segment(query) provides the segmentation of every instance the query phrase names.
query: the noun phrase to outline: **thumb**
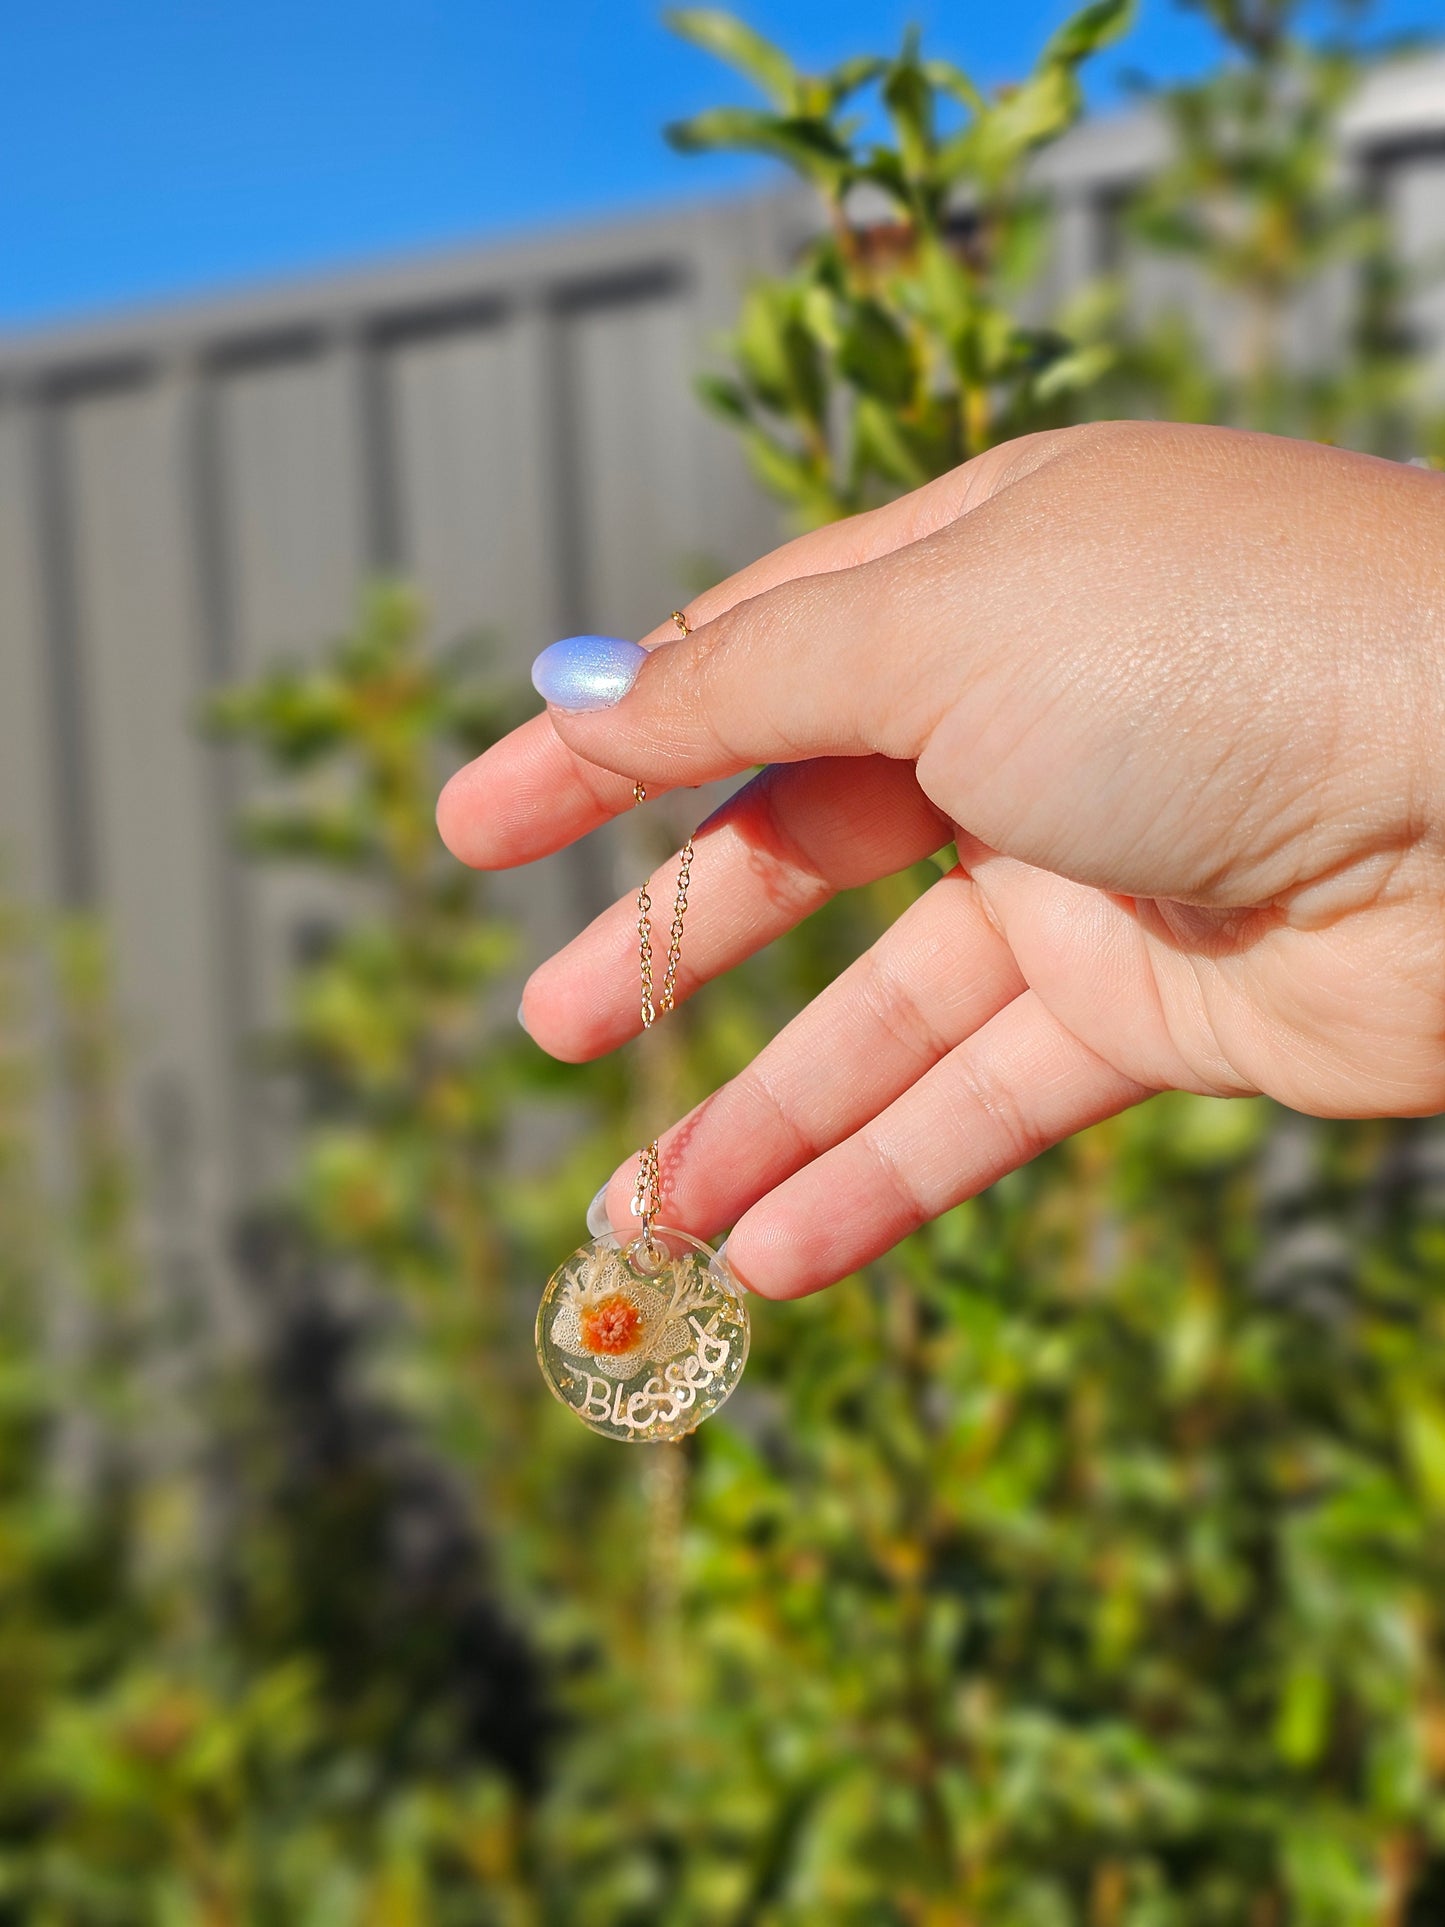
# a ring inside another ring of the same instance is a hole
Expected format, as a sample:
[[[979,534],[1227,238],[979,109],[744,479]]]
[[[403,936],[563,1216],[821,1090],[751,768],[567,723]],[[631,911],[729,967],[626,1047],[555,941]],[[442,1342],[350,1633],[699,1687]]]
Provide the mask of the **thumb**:
[[[552,645],[534,663],[533,682],[547,701],[557,735],[585,761],[646,782],[690,787],[762,764],[850,754],[916,760],[934,725],[962,687],[970,646],[989,629],[984,588],[995,565],[1012,559],[1018,536],[998,515],[1001,497],[1063,456],[1089,429],[1032,433],[984,452],[954,472],[884,508],[821,530],[767,557],[699,601],[703,620],[686,637],[669,637],[649,649],[614,637],[577,637]],[[849,565],[832,564],[851,549]]]
[[[915,758],[942,706],[938,678],[927,673],[927,640],[911,617],[945,562],[939,543],[956,548],[947,528],[907,547],[857,566],[785,581],[726,609],[689,633],[647,648],[615,638],[582,635],[550,645],[532,667],[534,684],[547,701],[557,734],[586,761],[659,785],[693,786],[761,764],[828,756]]]

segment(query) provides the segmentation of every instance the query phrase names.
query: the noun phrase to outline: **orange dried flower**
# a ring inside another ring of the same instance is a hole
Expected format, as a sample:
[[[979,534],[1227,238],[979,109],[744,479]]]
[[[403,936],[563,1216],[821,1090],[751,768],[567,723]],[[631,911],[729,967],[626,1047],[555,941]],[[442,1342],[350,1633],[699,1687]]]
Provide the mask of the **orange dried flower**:
[[[621,1293],[615,1293],[581,1309],[579,1320],[583,1342],[588,1351],[611,1356],[623,1356],[634,1348],[643,1319],[642,1312]]]

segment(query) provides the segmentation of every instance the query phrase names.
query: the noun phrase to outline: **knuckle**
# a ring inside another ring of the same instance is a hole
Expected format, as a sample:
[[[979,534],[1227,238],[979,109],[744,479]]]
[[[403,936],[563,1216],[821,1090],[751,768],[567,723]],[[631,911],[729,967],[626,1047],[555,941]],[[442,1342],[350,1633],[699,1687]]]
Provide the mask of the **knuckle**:
[[[904,1047],[912,1057],[926,1063],[934,1063],[945,1054],[950,1044],[929,1017],[911,985],[885,952],[870,957],[860,988],[865,1006],[878,1025]]]
[[[1001,1150],[1011,1169],[1030,1162],[1047,1145],[1047,1136],[1030,1117],[1013,1085],[989,1075],[972,1050],[965,1048],[959,1052],[954,1065],[962,1111],[982,1116],[986,1123],[990,1140]]]
[[[782,1136],[794,1161],[800,1166],[814,1160],[824,1147],[824,1141],[807,1129],[798,1114],[795,1105],[776,1081],[769,1067],[759,1059],[743,1076],[747,1090],[760,1101]]]
[[[879,1133],[871,1132],[865,1136],[864,1144],[874,1170],[876,1186],[881,1195],[892,1202],[897,1221],[905,1227],[922,1223],[931,1213],[931,1209],[923,1197],[913,1175],[888,1142]]]

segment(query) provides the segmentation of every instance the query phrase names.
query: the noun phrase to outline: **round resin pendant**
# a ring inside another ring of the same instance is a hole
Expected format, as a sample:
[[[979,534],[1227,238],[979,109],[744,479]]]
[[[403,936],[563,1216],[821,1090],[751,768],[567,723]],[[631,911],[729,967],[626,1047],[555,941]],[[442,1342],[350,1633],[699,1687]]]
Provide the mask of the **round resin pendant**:
[[[580,1248],[555,1271],[543,1294],[536,1322],[536,1352],[549,1387],[589,1428],[610,1438],[632,1442],[668,1442],[689,1433],[727,1401],[742,1372],[749,1345],[749,1316],[741,1290],[712,1249],[684,1233],[654,1225],[650,1241],[610,1233]]]

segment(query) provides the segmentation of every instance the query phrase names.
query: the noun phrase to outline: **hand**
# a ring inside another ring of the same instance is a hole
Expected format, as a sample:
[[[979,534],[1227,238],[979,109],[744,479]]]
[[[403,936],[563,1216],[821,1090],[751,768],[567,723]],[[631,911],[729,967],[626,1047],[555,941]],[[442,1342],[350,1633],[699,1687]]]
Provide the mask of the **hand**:
[[[687,639],[663,625],[629,692],[608,709],[538,716],[452,779],[438,809],[444,840],[468,864],[503,868],[546,855],[632,805],[632,782],[689,786],[767,764],[699,834],[680,996],[790,928],[837,890],[892,872],[956,840],[961,861],[743,1071],[662,1141],[670,1221],[705,1237],[735,1219],[728,1260],[753,1290],[786,1298],[825,1286],[1064,1136],[1166,1087],[1223,1095],[1263,1092],[1315,1115],[1409,1115],[1445,1109],[1445,701],[1445,481],[1419,470],[1307,443],[1212,428],[1115,423],[1026,437],[993,450],[898,503],[792,542],[696,600]],[[528,1030],[547,1051],[576,1062],[612,1049],[637,1032],[635,906],[627,897],[533,974],[524,999]],[[613,1177],[606,1203],[613,1224],[627,1223],[633,1164]]]

